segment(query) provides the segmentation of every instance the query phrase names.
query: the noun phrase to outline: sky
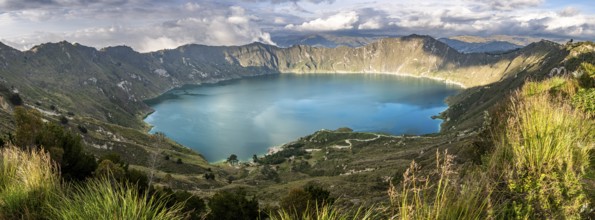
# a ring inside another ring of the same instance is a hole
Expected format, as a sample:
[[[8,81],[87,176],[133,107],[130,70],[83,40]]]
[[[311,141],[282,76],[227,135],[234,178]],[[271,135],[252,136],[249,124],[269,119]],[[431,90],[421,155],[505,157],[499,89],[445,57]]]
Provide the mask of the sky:
[[[557,40],[570,39],[595,41],[595,0],[361,0],[151,0],[0,0],[0,41],[19,50],[27,50],[36,45],[47,42],[68,41],[98,48],[120,45],[127,45],[141,52],[175,48],[185,44],[226,45],[242,45],[257,41],[275,45],[274,37],[324,33],[358,35],[402,35],[417,34],[430,35],[437,38],[464,35],[488,36],[493,35],[515,35]]]

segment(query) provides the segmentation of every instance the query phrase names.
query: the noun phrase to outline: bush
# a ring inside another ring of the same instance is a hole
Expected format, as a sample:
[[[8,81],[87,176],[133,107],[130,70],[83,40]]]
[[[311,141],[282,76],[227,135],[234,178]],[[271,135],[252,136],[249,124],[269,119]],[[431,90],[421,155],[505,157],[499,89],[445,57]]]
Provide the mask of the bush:
[[[69,121],[68,118],[64,117],[66,116],[61,116],[59,119],[60,123],[64,125],[68,124]]]
[[[315,213],[307,211],[310,210],[318,210],[324,207],[331,206],[334,202],[334,198],[330,198],[330,192],[326,190],[319,186],[309,184],[302,188],[298,188],[290,190],[287,196],[283,197],[280,202],[280,206],[283,211],[286,215],[290,216],[294,219],[299,219],[304,217],[308,214],[307,218],[312,218],[316,219]]]
[[[254,198],[248,200],[246,191],[242,189],[238,189],[231,191],[221,191],[216,193],[209,201],[209,206],[211,211],[207,219],[228,220],[251,220],[260,218],[258,206],[258,201]]]
[[[19,94],[20,93],[12,93],[9,98],[10,103],[15,106],[19,106],[23,105],[23,101]]]
[[[269,180],[271,180],[276,182],[280,182],[280,178],[278,173],[269,165],[263,165],[260,171],[261,173],[264,177],[264,179]]]
[[[93,155],[87,154],[82,151],[83,147],[81,140],[79,136],[67,130],[53,122],[43,123],[39,112],[32,110],[28,110],[18,106],[14,111],[16,124],[16,131],[15,144],[23,148],[34,147],[40,147],[42,146],[50,152],[52,158],[60,158],[59,163],[61,172],[64,178],[71,180],[82,180],[92,175],[93,171],[97,168],[97,163]]]
[[[89,132],[88,131],[87,128],[83,127],[85,126],[79,125],[77,127],[81,133],[85,134]]]

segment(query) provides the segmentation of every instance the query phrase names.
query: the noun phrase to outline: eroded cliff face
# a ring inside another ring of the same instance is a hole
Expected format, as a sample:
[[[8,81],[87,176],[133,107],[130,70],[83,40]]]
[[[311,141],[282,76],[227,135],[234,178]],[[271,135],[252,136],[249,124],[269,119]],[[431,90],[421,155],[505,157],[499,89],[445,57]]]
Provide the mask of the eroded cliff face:
[[[506,77],[510,77],[523,70],[539,64],[551,53],[555,53],[562,49],[558,44],[547,42],[541,42],[530,46],[526,49],[500,54],[488,54],[484,53],[472,54],[463,54],[430,37],[413,35],[408,37],[383,39],[363,47],[353,48],[346,47],[330,48],[324,48],[304,46],[296,46],[288,48],[281,48],[260,44],[253,44],[242,47],[227,49],[224,53],[230,64],[237,64],[244,67],[264,67],[278,70],[283,73],[386,73],[433,78],[459,84],[468,87],[484,85],[498,81]]]

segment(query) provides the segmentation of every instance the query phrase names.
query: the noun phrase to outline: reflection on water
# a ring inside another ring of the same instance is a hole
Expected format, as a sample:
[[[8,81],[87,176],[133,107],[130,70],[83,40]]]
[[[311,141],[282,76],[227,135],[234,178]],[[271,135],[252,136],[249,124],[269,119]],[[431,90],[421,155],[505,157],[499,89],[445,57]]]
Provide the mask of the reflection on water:
[[[352,74],[348,75],[320,74],[302,75],[282,74],[274,76],[267,76],[236,80],[214,85],[187,87],[171,91],[148,103],[156,110],[146,118],[146,122],[154,126],[151,132],[163,132],[169,137],[201,153],[210,161],[218,161],[226,158],[232,153],[245,160],[256,154],[264,154],[269,147],[288,142],[321,129],[335,129],[341,127],[349,127],[357,131],[370,131],[397,134],[422,134],[438,132],[440,121],[429,118],[446,109],[445,98],[459,91],[458,87],[427,79],[375,74]]]

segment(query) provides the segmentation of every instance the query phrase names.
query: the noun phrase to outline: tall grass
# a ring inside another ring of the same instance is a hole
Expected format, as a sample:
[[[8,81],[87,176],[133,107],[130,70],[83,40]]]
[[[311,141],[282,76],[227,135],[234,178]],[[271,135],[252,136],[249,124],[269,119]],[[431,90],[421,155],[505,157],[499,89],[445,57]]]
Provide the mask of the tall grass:
[[[42,150],[24,150],[11,146],[0,149],[0,219],[123,219],[181,219],[185,217],[181,211],[182,204],[177,204],[172,207],[167,208],[165,204],[166,199],[146,194],[139,194],[138,189],[132,186],[115,183],[106,178],[92,180],[65,188],[60,181],[59,173],[57,167],[48,154]]]
[[[298,217],[295,216],[295,213],[288,210],[281,209],[275,214],[270,214],[270,219],[273,220],[368,220],[381,219],[382,211],[377,210],[372,207],[367,208],[363,207],[360,207],[354,211],[347,211],[336,206],[327,204],[321,207],[315,206],[308,206],[304,212]]]
[[[112,182],[107,178],[89,180],[85,185],[75,185],[67,192],[55,197],[58,199],[48,204],[48,213],[51,219],[116,219],[120,220],[135,219],[145,219],[168,220],[185,219],[182,210],[183,204],[177,204],[172,207],[166,207],[166,203],[167,199],[150,195],[146,193],[142,194],[131,185],[123,185],[120,183]]]
[[[42,217],[42,207],[47,204],[50,198],[59,187],[60,184],[56,166],[51,160],[49,154],[38,150],[22,150],[12,146],[8,146],[0,150],[0,219],[36,219]]]
[[[558,78],[540,83],[529,83],[512,98],[504,123],[503,130],[495,132],[495,150],[490,159],[488,172],[495,178],[494,182],[502,182],[499,189],[498,199],[503,201],[499,215],[504,218],[579,218],[581,213],[588,204],[583,190],[581,181],[589,164],[589,151],[593,149],[595,142],[593,121],[582,111],[574,109],[568,104],[568,100],[557,96],[562,94],[552,93],[558,85],[563,85]],[[544,89],[534,89],[540,86]],[[573,91],[569,86],[567,91]]]
[[[460,185],[455,178],[455,173],[452,166],[453,156],[449,155],[445,152],[442,157],[438,151],[436,153],[436,168],[434,173],[430,175],[419,175],[420,167],[413,161],[410,166],[403,175],[404,178],[400,190],[391,183],[388,191],[389,199],[394,210],[392,219],[410,220],[415,219],[482,219],[485,215],[489,200],[485,195],[489,195],[487,189],[481,180],[469,181],[463,181]]]

